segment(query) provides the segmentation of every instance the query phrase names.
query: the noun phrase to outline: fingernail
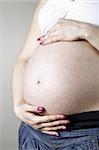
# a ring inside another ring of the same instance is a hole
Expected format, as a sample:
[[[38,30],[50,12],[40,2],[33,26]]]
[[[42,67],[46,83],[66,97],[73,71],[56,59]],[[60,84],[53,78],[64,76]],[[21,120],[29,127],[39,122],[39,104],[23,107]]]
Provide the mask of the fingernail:
[[[37,38],[37,41],[43,40],[44,36]]]
[[[37,107],[37,111],[42,112],[46,111],[45,110],[44,107]]]
[[[61,115],[60,118],[65,118],[65,115]]]
[[[38,39],[37,37],[37,41],[40,41],[41,37],[39,37]]]
[[[63,128],[62,126],[62,129],[66,129],[65,125]]]
[[[41,45],[44,43],[42,42],[38,43]]]
[[[64,123],[66,124],[71,123],[70,121],[66,120]]]
[[[68,120],[68,123],[70,123],[72,122]]]

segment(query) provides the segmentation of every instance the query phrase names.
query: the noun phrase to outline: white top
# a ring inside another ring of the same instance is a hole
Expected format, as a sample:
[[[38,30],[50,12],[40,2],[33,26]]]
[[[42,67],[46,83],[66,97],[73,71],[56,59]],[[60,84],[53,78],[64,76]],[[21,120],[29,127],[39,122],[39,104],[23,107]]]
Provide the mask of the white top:
[[[49,29],[50,30],[53,27],[58,20],[59,18],[70,19],[86,22],[91,23],[97,25],[99,25],[99,0],[48,0],[48,1],[43,7],[40,11],[38,16],[39,26],[41,30],[42,35],[45,35]]]

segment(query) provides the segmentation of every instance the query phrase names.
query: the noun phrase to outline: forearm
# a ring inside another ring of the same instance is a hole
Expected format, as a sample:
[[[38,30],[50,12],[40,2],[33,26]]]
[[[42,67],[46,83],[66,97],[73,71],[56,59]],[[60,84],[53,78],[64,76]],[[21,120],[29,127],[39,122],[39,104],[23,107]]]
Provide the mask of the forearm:
[[[14,108],[18,105],[22,104],[23,102],[24,104],[24,100],[22,96],[22,85],[24,72],[25,68],[26,62],[22,60],[18,61],[17,62],[15,65],[13,73],[12,84],[12,88],[13,98]]]
[[[84,27],[84,39],[88,41],[94,48],[96,48],[97,51],[99,51],[99,27],[91,24],[86,24]]]

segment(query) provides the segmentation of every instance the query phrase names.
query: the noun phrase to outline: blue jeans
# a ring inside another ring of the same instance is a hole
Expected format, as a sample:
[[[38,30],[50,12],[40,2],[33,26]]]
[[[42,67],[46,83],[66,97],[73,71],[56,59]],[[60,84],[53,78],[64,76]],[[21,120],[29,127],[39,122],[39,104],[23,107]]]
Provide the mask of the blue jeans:
[[[82,129],[76,130],[66,131],[68,130],[58,130],[59,136],[50,135],[45,133],[43,133],[39,130],[37,130],[26,124],[22,122],[19,129],[19,150],[99,150],[99,128]]]

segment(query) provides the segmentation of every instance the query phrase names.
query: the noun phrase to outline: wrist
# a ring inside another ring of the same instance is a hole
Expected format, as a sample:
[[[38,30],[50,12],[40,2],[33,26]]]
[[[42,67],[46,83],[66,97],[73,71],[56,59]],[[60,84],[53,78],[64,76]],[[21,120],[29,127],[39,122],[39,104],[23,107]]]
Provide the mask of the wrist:
[[[14,109],[15,109],[20,106],[26,104],[24,100],[21,100],[15,103],[14,104]]]

